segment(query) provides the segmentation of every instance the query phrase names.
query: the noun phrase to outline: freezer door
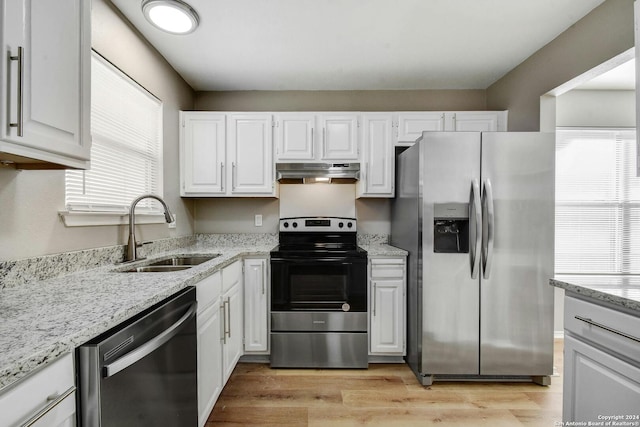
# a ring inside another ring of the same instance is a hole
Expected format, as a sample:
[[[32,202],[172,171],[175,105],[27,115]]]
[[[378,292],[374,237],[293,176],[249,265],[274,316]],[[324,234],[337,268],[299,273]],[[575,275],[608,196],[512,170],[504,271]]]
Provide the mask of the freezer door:
[[[419,276],[422,282],[422,339],[421,373],[426,374],[458,374],[477,375],[479,371],[479,281],[477,273],[472,279],[473,259],[476,255],[474,234],[477,226],[476,212],[473,208],[473,189],[480,179],[480,132],[424,132],[422,142],[421,158],[423,165],[420,176],[422,271]],[[476,199],[480,201],[476,189]]]
[[[480,294],[480,375],[552,375],[553,353],[553,288],[547,284],[553,273],[554,251],[554,194],[555,140],[553,134],[524,133],[482,133],[483,237]]]

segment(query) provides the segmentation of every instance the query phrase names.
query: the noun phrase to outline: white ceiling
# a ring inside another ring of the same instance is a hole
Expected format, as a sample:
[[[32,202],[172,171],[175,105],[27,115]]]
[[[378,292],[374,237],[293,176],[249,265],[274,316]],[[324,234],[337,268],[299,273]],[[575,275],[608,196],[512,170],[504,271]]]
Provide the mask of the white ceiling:
[[[358,90],[403,89],[485,89],[536,51],[537,51],[605,0],[186,0],[200,15],[200,27],[192,34],[179,36],[163,33],[146,22],[141,12],[141,0],[111,0],[194,89],[202,91],[233,90]]]

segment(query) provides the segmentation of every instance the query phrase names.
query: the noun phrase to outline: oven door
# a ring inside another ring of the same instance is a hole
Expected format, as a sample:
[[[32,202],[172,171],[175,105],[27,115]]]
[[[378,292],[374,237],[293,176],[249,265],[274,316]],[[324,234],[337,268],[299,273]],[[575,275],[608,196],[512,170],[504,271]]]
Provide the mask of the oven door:
[[[291,258],[271,258],[272,294],[272,311],[336,311],[367,312],[366,266],[366,258],[345,257]]]

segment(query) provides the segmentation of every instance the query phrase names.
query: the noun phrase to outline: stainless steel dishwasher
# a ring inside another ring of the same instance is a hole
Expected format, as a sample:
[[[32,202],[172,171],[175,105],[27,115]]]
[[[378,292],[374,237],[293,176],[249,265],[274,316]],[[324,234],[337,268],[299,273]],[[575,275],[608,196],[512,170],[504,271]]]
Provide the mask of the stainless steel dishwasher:
[[[196,309],[195,288],[190,287],[159,303],[78,348],[79,378],[80,421],[82,427],[140,427],[144,426],[163,427],[195,427],[197,423],[197,396]]]

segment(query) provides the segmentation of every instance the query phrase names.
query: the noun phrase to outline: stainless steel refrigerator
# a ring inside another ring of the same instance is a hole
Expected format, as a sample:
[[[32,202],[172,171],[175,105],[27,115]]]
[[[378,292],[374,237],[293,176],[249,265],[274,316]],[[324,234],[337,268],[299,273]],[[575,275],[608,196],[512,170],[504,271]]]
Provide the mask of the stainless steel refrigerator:
[[[547,283],[553,274],[554,250],[554,194],[555,140],[553,134],[500,132],[424,132],[414,145],[397,156],[396,197],[392,203],[391,244],[408,251],[407,334],[407,362],[422,383],[427,386],[435,379],[513,379],[548,384],[553,370],[553,288]]]

